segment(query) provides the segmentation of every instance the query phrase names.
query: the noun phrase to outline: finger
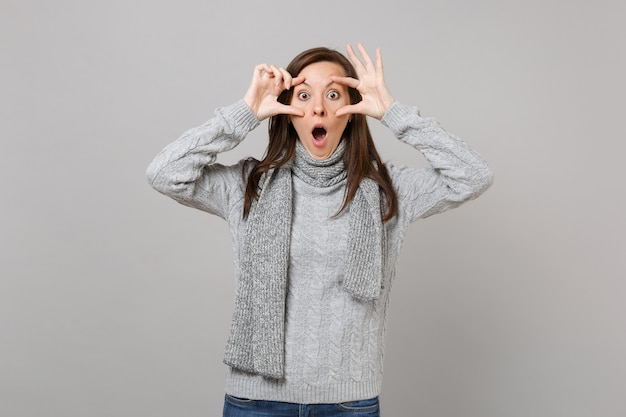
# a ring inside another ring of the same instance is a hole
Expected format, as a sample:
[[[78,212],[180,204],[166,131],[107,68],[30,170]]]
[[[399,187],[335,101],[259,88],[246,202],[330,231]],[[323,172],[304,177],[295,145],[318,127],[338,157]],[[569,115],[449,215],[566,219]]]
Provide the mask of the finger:
[[[351,105],[347,105],[340,108],[335,112],[335,116],[338,117],[349,114],[361,113],[362,112],[361,107],[358,102],[357,104]]]
[[[274,82],[276,86],[280,86],[283,81],[283,76],[279,69],[274,65],[272,65],[270,66],[272,74],[272,75],[275,79]]]
[[[272,65],[267,64],[263,66],[261,73],[261,79],[265,81],[267,81],[271,80],[275,78],[275,67]]]
[[[270,65],[266,64],[262,64],[260,67],[260,75],[268,78],[272,77],[272,70]]]
[[[305,81],[305,77],[303,76],[299,76],[294,78],[293,78],[291,82],[291,86],[293,87],[301,84]]]
[[[370,66],[373,65],[373,61],[371,59],[369,55],[361,43],[358,43],[357,47],[362,57],[364,62],[365,62],[366,66]]]
[[[276,76],[280,73],[279,68],[272,64],[268,66],[269,67],[273,75]]]
[[[290,89],[293,82],[293,80],[291,74],[283,68],[282,67],[278,69],[282,75],[283,81],[283,85],[286,90]]]
[[[383,72],[383,63],[381,50],[382,49],[378,48],[376,50],[376,67],[378,71]]]
[[[360,81],[351,77],[350,77],[331,76],[331,80],[339,84],[348,86],[349,87],[357,89],[360,84]]]
[[[351,45],[349,43],[346,47],[346,49],[347,53],[350,60],[353,64],[358,73],[362,72],[364,68],[362,63],[359,58],[358,58]]]
[[[264,74],[267,70],[268,68],[267,64],[258,64],[260,65],[256,65],[254,70],[253,77],[256,78],[262,78]]]
[[[284,114],[298,116],[303,117],[305,114],[303,110],[299,108],[293,106],[282,104],[279,103],[278,112],[278,114]]]

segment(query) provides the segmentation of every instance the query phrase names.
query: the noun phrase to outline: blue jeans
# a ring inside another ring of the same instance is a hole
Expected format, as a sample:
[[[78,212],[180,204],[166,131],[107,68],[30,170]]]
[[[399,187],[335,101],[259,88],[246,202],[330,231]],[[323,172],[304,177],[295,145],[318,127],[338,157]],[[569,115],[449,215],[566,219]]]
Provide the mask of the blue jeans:
[[[223,417],[340,417],[346,417],[350,416],[359,417],[380,417],[378,397],[365,400],[353,401],[345,403],[331,404],[299,404],[282,402],[258,400],[250,400],[226,395],[224,403]]]

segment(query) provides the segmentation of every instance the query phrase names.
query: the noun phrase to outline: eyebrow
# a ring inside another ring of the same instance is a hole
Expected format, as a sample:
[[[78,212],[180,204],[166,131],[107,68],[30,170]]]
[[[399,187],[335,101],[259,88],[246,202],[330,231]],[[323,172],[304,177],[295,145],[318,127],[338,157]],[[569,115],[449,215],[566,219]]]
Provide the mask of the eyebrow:
[[[332,81],[328,83],[324,88],[326,88],[332,85],[332,84],[336,84],[336,82]],[[308,87],[311,87],[308,83],[304,82],[302,82],[301,85],[304,85]]]

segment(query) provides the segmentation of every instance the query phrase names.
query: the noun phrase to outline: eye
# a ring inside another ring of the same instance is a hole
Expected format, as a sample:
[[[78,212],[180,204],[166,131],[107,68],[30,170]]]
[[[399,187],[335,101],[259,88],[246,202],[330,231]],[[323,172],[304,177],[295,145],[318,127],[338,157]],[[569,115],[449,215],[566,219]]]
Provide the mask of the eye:
[[[339,92],[335,90],[334,90],[327,92],[327,97],[332,100],[335,100],[339,98],[340,96]]]
[[[308,100],[310,97],[309,93],[305,92],[306,91],[302,91],[298,93],[298,99],[304,101]]]

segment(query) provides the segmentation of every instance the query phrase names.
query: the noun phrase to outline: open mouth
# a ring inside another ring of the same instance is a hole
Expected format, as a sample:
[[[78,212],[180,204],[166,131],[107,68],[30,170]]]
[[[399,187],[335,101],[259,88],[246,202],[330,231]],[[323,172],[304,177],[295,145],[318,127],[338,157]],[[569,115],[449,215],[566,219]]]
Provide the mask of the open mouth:
[[[318,127],[315,127],[312,131],[313,138],[318,141],[320,141],[324,139],[326,137],[327,133],[326,129],[323,127]]]

